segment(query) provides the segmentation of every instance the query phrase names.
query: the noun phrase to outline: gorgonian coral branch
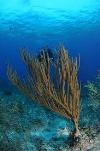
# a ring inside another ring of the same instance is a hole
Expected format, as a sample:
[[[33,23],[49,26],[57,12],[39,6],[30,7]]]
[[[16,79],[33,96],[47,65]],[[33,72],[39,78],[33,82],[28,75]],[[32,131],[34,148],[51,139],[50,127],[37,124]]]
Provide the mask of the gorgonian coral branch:
[[[80,131],[78,129],[78,122],[80,106],[80,87],[79,85],[77,76],[80,62],[77,58],[74,59],[69,57],[68,53],[63,46],[59,49],[57,56],[55,57],[57,58],[55,62],[51,62],[49,55],[45,55],[45,53],[42,54],[42,59],[41,63],[36,57],[30,55],[27,51],[26,49],[22,50],[21,55],[23,61],[26,66],[27,70],[27,80],[21,80],[18,76],[16,72],[12,70],[13,69],[9,66],[7,70],[7,74],[11,82],[19,88],[24,94],[28,96],[34,101],[36,101],[46,107],[53,111],[58,113],[65,117],[70,119],[73,121],[76,131]],[[54,74],[51,74],[51,70],[52,72]]]

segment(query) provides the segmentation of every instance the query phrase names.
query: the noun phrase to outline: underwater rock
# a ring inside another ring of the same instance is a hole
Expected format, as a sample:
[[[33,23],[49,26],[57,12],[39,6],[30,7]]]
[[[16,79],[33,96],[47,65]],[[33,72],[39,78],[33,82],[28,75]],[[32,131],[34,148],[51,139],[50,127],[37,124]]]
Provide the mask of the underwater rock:
[[[92,148],[93,148],[94,144],[95,144],[95,140],[94,140],[89,133],[88,135],[84,129],[82,130],[81,128],[81,136],[79,141],[78,142],[78,143],[69,138],[69,144],[71,151],[78,151],[83,150],[81,151],[86,151]],[[92,132],[91,133],[92,135]]]

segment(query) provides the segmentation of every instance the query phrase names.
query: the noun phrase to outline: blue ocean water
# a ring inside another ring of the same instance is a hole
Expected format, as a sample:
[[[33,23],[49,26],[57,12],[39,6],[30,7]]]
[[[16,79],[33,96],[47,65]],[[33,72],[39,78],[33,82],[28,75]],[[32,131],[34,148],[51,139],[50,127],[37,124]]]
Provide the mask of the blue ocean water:
[[[19,54],[19,49],[26,47],[33,53],[38,53],[41,47],[48,45],[51,49],[55,50],[61,42],[69,51],[70,55],[77,56],[79,53],[81,58],[81,63],[79,77],[82,83],[88,80],[94,79],[96,74],[100,67],[100,9],[100,0],[80,0],[82,1],[76,0],[77,1],[72,0],[68,1],[68,0],[58,0],[53,1],[45,0],[12,0],[4,1],[0,0],[0,75],[2,79],[6,79],[6,65],[9,63],[13,64],[13,66],[20,70],[21,74],[23,71],[23,66],[20,59]]]

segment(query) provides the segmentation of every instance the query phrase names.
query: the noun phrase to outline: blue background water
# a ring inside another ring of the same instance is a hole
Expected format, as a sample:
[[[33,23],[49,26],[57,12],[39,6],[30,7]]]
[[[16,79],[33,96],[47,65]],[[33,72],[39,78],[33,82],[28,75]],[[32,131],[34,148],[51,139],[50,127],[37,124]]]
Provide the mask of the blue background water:
[[[55,49],[60,44],[58,43],[63,43],[68,50],[71,56],[76,56],[80,53],[81,61],[80,72],[79,76],[81,81],[85,82],[88,80],[94,79],[98,69],[100,69],[100,0],[69,0],[29,0],[0,0],[0,80],[5,82],[5,86],[7,81],[6,72],[6,65],[9,63],[13,64],[14,68],[23,74],[23,65],[21,64],[21,60],[19,56],[19,48],[27,47],[32,53],[38,53],[41,47],[48,45],[50,48]]]

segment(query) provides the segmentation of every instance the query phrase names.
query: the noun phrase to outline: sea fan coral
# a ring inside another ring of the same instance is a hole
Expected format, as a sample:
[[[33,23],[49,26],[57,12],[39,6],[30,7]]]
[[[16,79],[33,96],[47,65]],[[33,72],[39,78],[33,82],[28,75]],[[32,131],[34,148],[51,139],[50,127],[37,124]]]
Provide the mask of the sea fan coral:
[[[23,80],[19,78],[16,72],[12,70],[13,69],[9,66],[8,65],[7,74],[10,80],[14,85],[18,87],[18,89],[22,91],[25,95],[29,97],[34,101],[36,101],[51,110],[58,113],[66,118],[70,119],[74,123],[75,129],[74,133],[74,137],[76,137],[80,134],[78,126],[78,121],[80,109],[80,87],[78,82],[77,75],[79,67],[79,62],[77,58],[74,59],[69,57],[68,52],[62,45],[59,50],[56,57],[57,58],[55,62],[52,62],[49,57],[49,55],[42,54],[42,62],[39,61],[36,57],[32,56],[24,49],[21,53],[22,60],[23,60],[27,68],[28,73],[27,80]]]

